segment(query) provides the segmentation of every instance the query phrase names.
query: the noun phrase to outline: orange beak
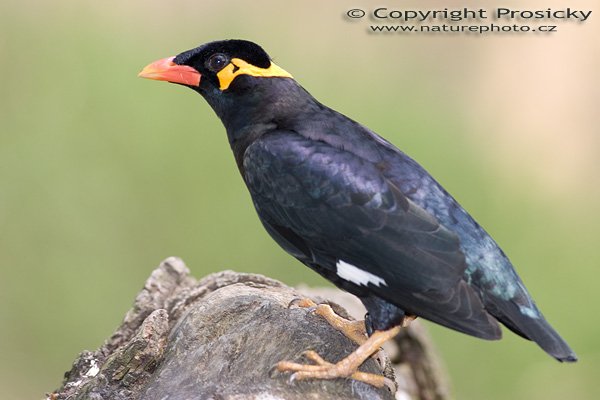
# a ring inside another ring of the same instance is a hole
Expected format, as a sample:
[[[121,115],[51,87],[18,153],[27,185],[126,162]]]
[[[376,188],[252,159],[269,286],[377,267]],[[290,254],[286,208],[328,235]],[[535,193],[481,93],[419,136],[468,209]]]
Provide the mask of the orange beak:
[[[200,86],[201,74],[193,68],[185,65],[178,65],[173,62],[174,57],[170,57],[168,58],[160,59],[146,66],[138,75],[140,77],[149,79],[166,81],[174,83],[178,83],[190,86]]]

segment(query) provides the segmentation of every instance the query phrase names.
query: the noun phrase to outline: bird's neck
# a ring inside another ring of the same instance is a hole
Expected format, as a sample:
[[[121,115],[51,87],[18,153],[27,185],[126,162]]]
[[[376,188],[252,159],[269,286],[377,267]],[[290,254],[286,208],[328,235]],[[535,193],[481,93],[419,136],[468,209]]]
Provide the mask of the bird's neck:
[[[304,89],[292,79],[284,78],[254,78],[238,82],[237,91],[227,96],[219,96],[217,102],[207,99],[225,126],[230,144],[238,166],[241,171],[244,153],[248,146],[265,134],[277,130],[290,129],[293,120],[297,120],[299,115],[311,112],[320,105],[317,101]]]

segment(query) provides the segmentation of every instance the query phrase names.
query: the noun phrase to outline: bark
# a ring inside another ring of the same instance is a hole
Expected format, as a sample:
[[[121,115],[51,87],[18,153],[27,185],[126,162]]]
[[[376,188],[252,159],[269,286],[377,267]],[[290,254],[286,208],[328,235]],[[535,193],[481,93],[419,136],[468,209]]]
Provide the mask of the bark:
[[[360,382],[345,379],[291,382],[289,374],[277,373],[273,367],[280,360],[306,362],[301,353],[311,348],[331,362],[339,361],[357,346],[310,310],[289,305],[295,298],[310,297],[316,302],[327,302],[342,316],[362,318],[365,309],[355,297],[334,289],[291,288],[279,282],[263,276],[225,271],[209,275],[198,281],[190,276],[188,268],[179,258],[169,258],[153,271],[120,326],[100,349],[81,353],[65,376],[62,387],[47,397],[53,400],[65,399],[118,400],[126,399],[163,400],[186,400],[287,399],[291,400],[326,399],[448,399],[446,382],[426,333],[416,320],[393,341],[381,357],[368,359],[361,367],[364,372],[383,373],[397,382],[398,388],[394,394],[387,388],[378,389]]]

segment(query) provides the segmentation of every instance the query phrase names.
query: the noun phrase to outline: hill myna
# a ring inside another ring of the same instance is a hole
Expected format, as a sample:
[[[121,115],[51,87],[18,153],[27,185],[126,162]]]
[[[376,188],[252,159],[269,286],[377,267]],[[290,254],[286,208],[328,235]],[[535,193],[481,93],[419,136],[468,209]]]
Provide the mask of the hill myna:
[[[239,170],[250,193],[260,220],[271,237],[287,252],[337,286],[359,297],[368,311],[363,328],[340,318],[326,305],[316,306],[316,312],[360,345],[356,351],[336,364],[329,363],[312,351],[305,354],[315,365],[280,362],[278,370],[294,372],[294,379],[350,377],[380,386],[385,383],[384,377],[359,372],[357,367],[413,318],[420,317],[475,337],[492,340],[501,338],[500,322],[517,334],[538,344],[543,350],[560,361],[576,362],[576,355],[544,318],[505,254],[487,233],[427,171],[396,147],[366,127],[318,102],[283,69],[276,65],[260,46],[246,40],[225,40],[208,43],[175,56],[157,61],[145,67],[139,76],[184,85],[201,94],[222,121]]]

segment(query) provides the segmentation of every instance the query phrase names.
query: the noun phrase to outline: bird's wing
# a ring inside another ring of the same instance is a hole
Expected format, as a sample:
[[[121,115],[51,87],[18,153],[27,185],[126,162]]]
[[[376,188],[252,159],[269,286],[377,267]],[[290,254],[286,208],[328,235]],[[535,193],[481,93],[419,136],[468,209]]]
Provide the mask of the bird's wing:
[[[396,186],[384,177],[377,165],[353,154],[320,141],[310,140],[295,133],[278,131],[266,135],[254,142],[245,152],[243,164],[244,177],[252,195],[257,210],[267,229],[285,249],[306,263],[329,271],[329,275],[347,283],[342,287],[355,286],[355,292],[361,289],[367,290],[409,312],[472,335],[487,338],[498,338],[500,334],[497,324],[485,311],[479,298],[463,279],[466,263],[456,235],[444,227],[430,214],[405,197]]]

